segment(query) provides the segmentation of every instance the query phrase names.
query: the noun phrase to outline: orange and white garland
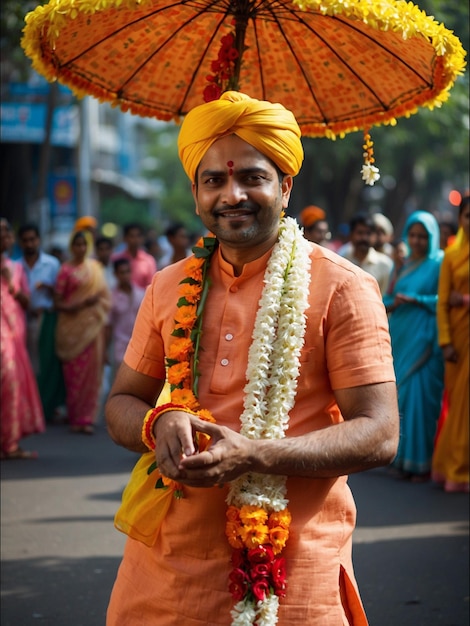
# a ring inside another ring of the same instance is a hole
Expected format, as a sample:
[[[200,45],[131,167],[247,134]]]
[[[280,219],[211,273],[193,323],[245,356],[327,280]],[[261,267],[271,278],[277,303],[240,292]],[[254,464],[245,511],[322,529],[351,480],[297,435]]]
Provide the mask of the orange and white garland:
[[[279,240],[273,250],[264,277],[265,284],[259,304],[247,366],[244,409],[240,418],[241,426],[240,433],[251,439],[278,439],[284,437],[289,424],[289,413],[294,404],[300,365],[300,355],[305,333],[305,311],[308,305],[308,289],[310,274],[309,244],[304,238],[295,220],[286,217],[281,223]],[[232,626],[271,626],[276,624],[279,599],[286,593],[286,577],[284,560],[280,555],[288,539],[291,517],[286,496],[286,476],[247,473],[234,481],[229,485],[226,533],[230,544],[234,549],[230,579],[230,589],[236,602],[232,612]]]

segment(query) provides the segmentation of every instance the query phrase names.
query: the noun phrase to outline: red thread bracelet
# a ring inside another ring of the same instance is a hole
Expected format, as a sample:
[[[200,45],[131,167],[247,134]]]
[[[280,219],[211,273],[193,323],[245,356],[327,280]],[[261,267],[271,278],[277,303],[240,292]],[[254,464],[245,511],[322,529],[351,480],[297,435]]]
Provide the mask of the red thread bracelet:
[[[155,436],[153,431],[154,425],[158,418],[164,413],[173,410],[182,410],[185,412],[189,412],[186,406],[170,403],[166,403],[168,404],[161,405],[151,409],[147,412],[144,418],[142,428],[142,441],[149,450],[155,450],[156,444]]]

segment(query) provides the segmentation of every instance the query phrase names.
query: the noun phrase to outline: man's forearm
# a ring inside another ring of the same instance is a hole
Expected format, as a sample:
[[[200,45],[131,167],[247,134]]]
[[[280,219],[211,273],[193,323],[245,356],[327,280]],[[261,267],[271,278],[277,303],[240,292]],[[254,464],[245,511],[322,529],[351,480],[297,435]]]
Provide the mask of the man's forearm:
[[[309,433],[300,437],[257,441],[254,448],[253,471],[262,473],[319,478],[335,477],[389,464],[395,456],[398,438],[398,431],[393,420],[379,428],[374,419],[365,417],[358,418]]]
[[[105,411],[106,421],[109,434],[115,443],[128,449],[135,452],[142,453],[148,451],[141,438],[142,424],[146,413],[152,407],[144,401],[132,396],[122,394],[118,394],[109,398],[106,404]]]

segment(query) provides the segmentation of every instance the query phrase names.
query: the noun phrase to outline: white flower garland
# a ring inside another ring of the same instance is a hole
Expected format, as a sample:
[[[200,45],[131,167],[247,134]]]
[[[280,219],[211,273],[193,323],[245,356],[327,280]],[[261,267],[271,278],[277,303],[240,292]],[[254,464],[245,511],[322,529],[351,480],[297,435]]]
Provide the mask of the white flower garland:
[[[281,223],[279,240],[275,245],[264,276],[264,286],[254,327],[253,340],[249,351],[246,375],[248,382],[245,388],[244,411],[240,418],[241,426],[240,433],[251,439],[278,439],[284,437],[289,424],[289,412],[294,405],[300,364],[300,355],[306,328],[305,311],[308,305],[308,288],[310,281],[310,268],[309,243],[303,236],[296,221],[286,217]],[[286,477],[253,473],[247,473],[231,483],[226,503],[236,506],[251,505],[260,507],[269,512],[282,510],[287,507],[286,488]],[[232,612],[232,626],[249,626],[256,623],[260,626],[272,626],[277,623],[278,597],[272,595],[257,604],[244,600],[237,603]]]

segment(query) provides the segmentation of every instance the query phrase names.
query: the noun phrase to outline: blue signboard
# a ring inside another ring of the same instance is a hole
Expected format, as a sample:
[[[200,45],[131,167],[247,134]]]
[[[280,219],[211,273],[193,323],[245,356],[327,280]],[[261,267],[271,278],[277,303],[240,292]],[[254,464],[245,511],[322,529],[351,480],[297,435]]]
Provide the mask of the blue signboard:
[[[77,217],[77,182],[75,174],[65,175],[49,175],[49,182],[50,217],[55,230],[71,230]]]
[[[42,103],[7,103],[3,102],[0,106],[1,118],[0,138],[2,142],[29,143],[42,143],[45,139],[46,105]],[[79,113],[77,105],[69,105],[56,107],[53,116],[51,142],[53,146],[75,147],[78,141],[79,131]]]

